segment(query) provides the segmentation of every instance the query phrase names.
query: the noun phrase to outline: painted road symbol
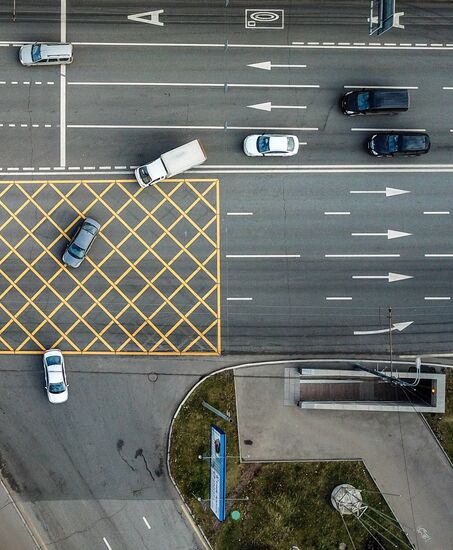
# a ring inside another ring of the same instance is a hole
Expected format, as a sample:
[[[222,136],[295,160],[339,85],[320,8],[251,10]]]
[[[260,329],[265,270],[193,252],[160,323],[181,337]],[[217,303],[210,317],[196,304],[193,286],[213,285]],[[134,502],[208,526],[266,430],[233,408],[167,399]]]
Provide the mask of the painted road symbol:
[[[245,28],[250,29],[284,29],[284,9],[263,10],[251,9],[245,9]]]

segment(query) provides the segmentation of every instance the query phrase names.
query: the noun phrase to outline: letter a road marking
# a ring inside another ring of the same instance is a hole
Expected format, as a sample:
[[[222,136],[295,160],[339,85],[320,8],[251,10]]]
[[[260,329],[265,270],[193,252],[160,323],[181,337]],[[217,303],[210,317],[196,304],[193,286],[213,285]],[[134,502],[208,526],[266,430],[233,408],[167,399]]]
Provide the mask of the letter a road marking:
[[[165,10],[162,9],[130,15],[126,18],[133,21],[156,25],[160,26],[164,26],[163,22],[159,21],[159,16]]]

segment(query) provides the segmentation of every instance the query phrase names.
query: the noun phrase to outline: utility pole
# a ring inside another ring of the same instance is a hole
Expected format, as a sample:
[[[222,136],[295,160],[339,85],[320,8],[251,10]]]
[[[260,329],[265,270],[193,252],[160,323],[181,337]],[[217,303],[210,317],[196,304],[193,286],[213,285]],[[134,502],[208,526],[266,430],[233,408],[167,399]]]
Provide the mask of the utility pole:
[[[392,337],[392,309],[390,306],[388,309],[389,330],[389,338],[390,358],[390,375],[392,379],[393,377],[393,358]]]

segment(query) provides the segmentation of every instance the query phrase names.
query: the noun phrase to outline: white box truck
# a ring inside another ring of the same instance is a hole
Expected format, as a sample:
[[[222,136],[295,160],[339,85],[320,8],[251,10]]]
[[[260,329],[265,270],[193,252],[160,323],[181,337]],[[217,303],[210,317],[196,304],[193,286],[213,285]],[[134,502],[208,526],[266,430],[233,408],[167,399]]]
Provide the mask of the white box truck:
[[[207,158],[203,148],[199,140],[194,140],[186,144],[176,148],[163,154],[156,160],[148,164],[138,167],[135,171],[135,176],[138,182],[141,187],[147,187],[156,183],[163,179],[171,177],[203,163]]]

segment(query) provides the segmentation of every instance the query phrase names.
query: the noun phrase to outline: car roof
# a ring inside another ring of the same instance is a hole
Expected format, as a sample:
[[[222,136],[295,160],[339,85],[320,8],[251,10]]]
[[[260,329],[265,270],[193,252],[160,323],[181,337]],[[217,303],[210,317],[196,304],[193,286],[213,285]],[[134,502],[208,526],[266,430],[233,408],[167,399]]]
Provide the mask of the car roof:
[[[403,149],[408,151],[415,150],[423,150],[427,147],[429,143],[429,137],[425,134],[400,134],[400,138],[401,144]]]
[[[43,57],[47,55],[52,56],[66,56],[70,57],[72,54],[72,44],[68,43],[36,43],[41,46],[41,53]]]
[[[269,136],[270,150],[273,151],[287,151],[288,147],[288,142],[287,140],[288,136],[272,135]]]
[[[90,244],[95,237],[88,229],[87,231],[86,225],[91,225],[95,227],[99,232],[100,225],[98,222],[90,218],[86,218],[83,222],[79,232],[76,237],[74,243],[82,249],[86,249]]]
[[[372,97],[372,103],[375,108],[407,108],[409,96],[408,95],[408,91],[404,89],[394,90],[396,89],[372,89],[366,91],[369,91]]]

